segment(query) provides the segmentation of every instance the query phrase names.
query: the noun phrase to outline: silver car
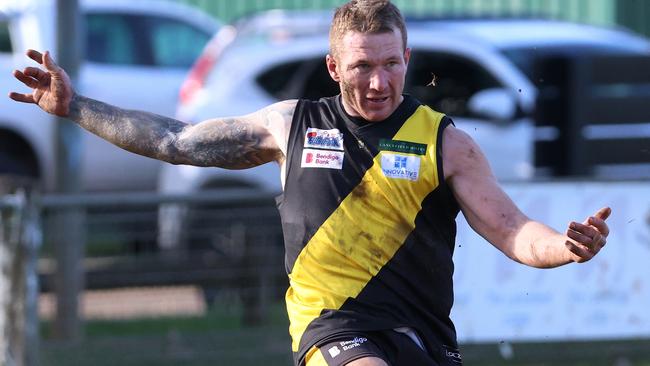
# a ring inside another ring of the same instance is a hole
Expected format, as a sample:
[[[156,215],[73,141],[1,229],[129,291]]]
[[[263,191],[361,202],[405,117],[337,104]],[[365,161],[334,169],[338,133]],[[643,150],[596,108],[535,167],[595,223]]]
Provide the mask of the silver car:
[[[452,117],[456,125],[470,134],[483,149],[498,179],[502,181],[519,181],[531,179],[536,174],[533,154],[535,140],[550,132],[543,129],[536,129],[532,118],[539,87],[545,80],[534,80],[536,62],[545,57],[585,54],[650,54],[650,44],[647,39],[621,29],[612,29],[552,20],[518,19],[438,19],[407,21],[411,57],[404,90],[435,109]],[[327,28],[331,13],[310,13],[304,18],[311,27],[295,22],[302,17],[296,12],[275,12],[250,19],[238,26],[225,28],[212,39],[187,79],[177,113],[178,118],[193,123],[214,117],[246,114],[283,99],[298,98],[316,98],[338,94],[338,87],[331,79],[325,67],[324,57],[328,50]],[[159,187],[165,193],[186,193],[230,187],[244,187],[263,192],[277,192],[281,191],[279,169],[274,163],[247,170],[233,171],[215,168],[164,165]],[[174,245],[183,224],[183,210],[161,211],[161,244]]]
[[[86,26],[86,37],[82,41],[86,52],[77,80],[77,89],[81,94],[125,108],[144,110],[170,116],[174,114],[179,89],[189,69],[213,34],[220,28],[218,21],[195,8],[166,1],[126,1],[80,0],[79,7]],[[39,179],[47,192],[54,190],[55,176],[55,120],[33,106],[13,102],[4,96],[0,101],[0,172],[32,176]],[[23,88],[12,75],[12,70],[35,65],[24,55],[25,49],[51,50],[56,59],[55,38],[56,0],[1,0],[0,5],[0,83],[5,93]],[[89,133],[81,132],[80,159],[83,189],[87,191],[155,190],[160,166],[158,161],[135,155],[119,149]]]

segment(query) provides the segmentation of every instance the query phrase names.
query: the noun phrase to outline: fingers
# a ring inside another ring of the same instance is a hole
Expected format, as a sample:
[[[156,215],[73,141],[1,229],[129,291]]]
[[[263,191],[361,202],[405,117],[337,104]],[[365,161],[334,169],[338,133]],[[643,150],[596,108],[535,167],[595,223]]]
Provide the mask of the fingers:
[[[52,73],[57,73],[59,72],[59,68],[58,66],[51,57],[49,51],[45,51],[44,55],[43,56],[43,64],[48,71]]]
[[[22,72],[16,70],[13,72],[13,76],[21,82],[27,86],[33,89],[34,88],[38,85],[38,81]]]
[[[590,250],[596,253],[606,244],[606,238],[602,234],[590,227],[581,224],[577,224],[580,228],[571,228],[567,230],[566,235],[571,239],[572,239],[579,244],[584,246]]]
[[[48,75],[43,71],[37,68],[28,67],[23,72],[16,70],[13,73],[14,77],[20,81],[27,86],[33,89],[37,88],[39,85],[39,80],[45,80]]]
[[[609,235],[609,227],[605,221],[611,214],[611,208],[607,207],[603,207],[585,221],[585,224],[591,225],[597,228],[600,233],[606,237]]]
[[[40,79],[44,78],[48,76],[48,73],[47,73],[39,68],[35,67],[28,67],[24,69],[23,74],[26,74],[25,75],[36,79]]]
[[[597,254],[584,247],[568,241],[565,242],[565,247],[577,257],[575,260],[576,262],[580,263],[588,261],[593,258]]]
[[[587,219],[587,223],[593,227],[595,227],[599,233],[606,237],[609,235],[609,228],[607,224],[603,219],[596,217],[591,217]]]
[[[39,52],[35,50],[31,49],[29,49],[28,51],[27,49],[26,55],[31,59],[35,61],[40,64],[43,64],[43,55]]]
[[[606,244],[609,233],[609,228],[605,220],[611,215],[611,208],[607,207],[603,207],[592,216],[588,217],[583,223],[571,222],[566,232],[567,237],[571,239],[565,242],[566,248],[575,256],[574,260],[579,263],[588,261],[594,257]]]
[[[604,207],[602,208],[596,212],[594,216],[600,219],[605,220],[609,217],[612,211],[611,212],[611,208],[607,207]]]
[[[8,97],[15,101],[26,103],[36,103],[32,94],[22,94],[14,92],[10,92]]]
[[[31,59],[44,66],[48,72],[58,72],[59,68],[57,64],[53,60],[49,51],[45,51],[44,53],[32,49],[28,49],[26,55]]]

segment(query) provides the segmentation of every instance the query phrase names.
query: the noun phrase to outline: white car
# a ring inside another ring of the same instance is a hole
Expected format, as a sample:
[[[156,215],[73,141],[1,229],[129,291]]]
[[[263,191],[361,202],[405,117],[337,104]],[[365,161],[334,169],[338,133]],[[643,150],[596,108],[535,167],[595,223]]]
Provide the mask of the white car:
[[[78,93],[125,108],[145,110],[173,117],[180,87],[194,61],[220,25],[216,20],[195,8],[167,1],[125,1],[81,0],[79,5],[85,22],[87,32],[84,40],[85,58],[80,68],[76,86]],[[55,38],[56,0],[1,0],[0,5],[0,81],[5,97],[0,98],[0,172],[27,175],[39,178],[46,192],[54,190],[55,176],[54,119],[34,106],[16,103],[5,96],[10,91],[28,91],[12,75],[12,70],[36,65],[23,54],[27,48],[52,51],[56,60]],[[82,188],[86,191],[155,190],[161,163],[117,148],[89,133],[82,131],[80,156]]]
[[[647,39],[621,29],[611,29],[551,20],[517,19],[408,20],[408,43],[412,50],[404,90],[437,110],[451,116],[457,126],[472,135],[485,152],[497,177],[503,181],[531,179],[535,174],[533,150],[537,132],[532,117],[541,80],[533,80],[535,62],[545,57],[593,54],[617,54],[650,55],[650,44]],[[301,25],[294,31],[297,13],[275,13],[252,20],[264,28],[253,33],[246,24],[224,29],[208,45],[187,79],[177,113],[178,118],[193,123],[214,117],[246,114],[283,99],[300,98],[316,98],[338,94],[338,87],[331,79],[325,67],[325,55],[328,51],[328,25],[332,14],[309,15],[313,30],[306,33]],[[274,164],[267,164],[250,170],[232,171],[222,169],[164,165],[161,176],[160,191],[167,193],[188,193],[223,187],[247,187],[264,192],[280,192],[279,168]],[[161,213],[160,227],[180,228],[183,220],[181,211]],[[176,239],[172,236],[164,241],[168,246]]]

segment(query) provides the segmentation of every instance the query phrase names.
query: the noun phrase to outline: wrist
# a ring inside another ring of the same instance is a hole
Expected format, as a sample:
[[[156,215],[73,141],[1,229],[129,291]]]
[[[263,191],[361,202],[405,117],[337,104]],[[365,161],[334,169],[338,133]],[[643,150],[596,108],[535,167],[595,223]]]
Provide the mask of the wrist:
[[[73,93],[71,98],[67,105],[66,112],[62,117],[69,119],[76,122],[80,115],[80,104],[82,97],[76,93]]]

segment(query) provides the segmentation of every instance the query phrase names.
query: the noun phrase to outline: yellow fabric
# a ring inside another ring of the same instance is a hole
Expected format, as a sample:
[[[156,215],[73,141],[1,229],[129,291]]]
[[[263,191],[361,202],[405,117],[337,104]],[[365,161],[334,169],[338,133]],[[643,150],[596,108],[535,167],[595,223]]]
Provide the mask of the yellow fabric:
[[[439,181],[437,172],[436,147],[437,132],[443,115],[421,105],[392,139],[427,144],[426,155],[419,155],[382,151],[375,157],[373,165],[365,174],[361,181],[322,225],[298,256],[290,275],[290,287],[286,295],[287,309],[291,323],[292,349],[297,353],[301,338],[308,325],[321,314],[324,309],[339,309],[348,298],[355,298],[367,284],[393,256],[414,228],[416,216],[421,209],[421,204],[425,197],[438,186]],[[421,157],[418,181],[386,178],[381,168],[381,158],[386,153]]]
[[[305,366],[328,366],[320,349],[314,346],[310,350],[307,354],[305,358]]]

